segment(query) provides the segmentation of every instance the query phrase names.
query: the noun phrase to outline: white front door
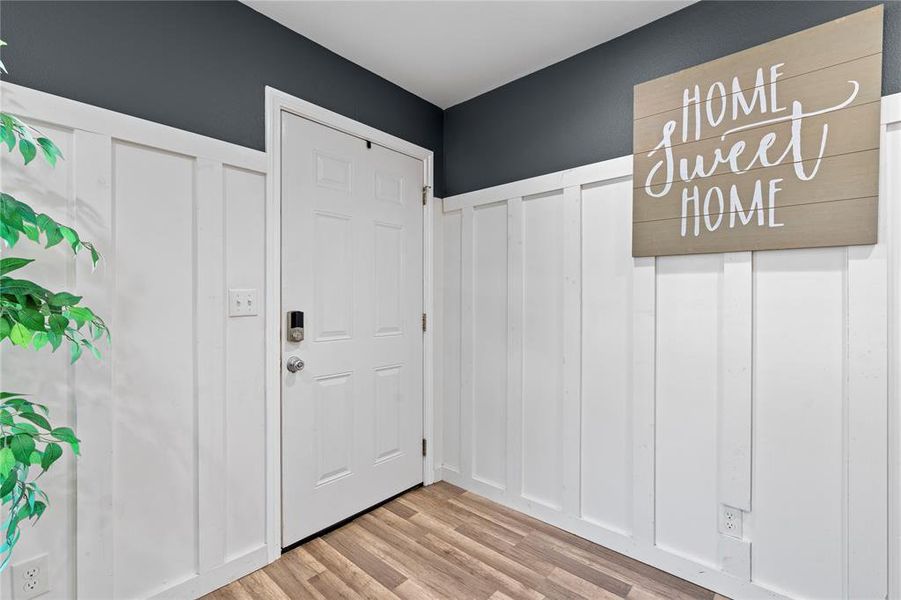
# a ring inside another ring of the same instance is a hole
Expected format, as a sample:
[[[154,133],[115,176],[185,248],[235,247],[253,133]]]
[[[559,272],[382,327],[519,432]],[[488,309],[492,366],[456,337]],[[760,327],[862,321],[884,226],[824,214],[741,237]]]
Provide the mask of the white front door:
[[[422,481],[422,212],[423,162],[284,111],[281,131],[282,311],[303,311],[304,341],[288,341],[288,314],[283,314],[282,447],[282,487],[283,547],[292,544],[388,498]],[[293,357],[301,358],[305,368],[295,373],[287,371],[287,361]]]

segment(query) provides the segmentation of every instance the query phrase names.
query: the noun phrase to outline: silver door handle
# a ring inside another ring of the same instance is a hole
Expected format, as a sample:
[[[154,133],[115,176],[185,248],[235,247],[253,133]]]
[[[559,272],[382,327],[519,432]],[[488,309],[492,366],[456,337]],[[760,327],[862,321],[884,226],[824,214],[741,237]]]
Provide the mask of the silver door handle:
[[[287,361],[286,366],[288,371],[292,373],[296,373],[304,369],[305,365],[303,360],[296,356],[291,356]]]

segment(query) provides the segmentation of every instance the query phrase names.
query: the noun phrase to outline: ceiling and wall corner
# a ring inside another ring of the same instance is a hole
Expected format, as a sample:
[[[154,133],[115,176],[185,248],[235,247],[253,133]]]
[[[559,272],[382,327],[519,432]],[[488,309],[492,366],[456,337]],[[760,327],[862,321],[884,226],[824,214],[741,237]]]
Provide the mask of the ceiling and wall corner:
[[[474,97],[574,55],[689,5],[697,0],[570,1],[442,1],[412,2],[353,0],[337,2],[325,0],[290,2],[275,0],[241,0],[247,5],[312,40],[444,109]]]

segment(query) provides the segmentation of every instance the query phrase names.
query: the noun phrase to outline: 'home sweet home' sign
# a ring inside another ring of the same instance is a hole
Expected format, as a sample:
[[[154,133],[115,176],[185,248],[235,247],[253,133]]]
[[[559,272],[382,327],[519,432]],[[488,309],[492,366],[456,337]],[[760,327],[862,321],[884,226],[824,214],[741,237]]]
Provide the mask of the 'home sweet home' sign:
[[[864,244],[876,242],[880,121],[883,7],[879,6],[634,87],[633,228],[633,256],[648,256]]]

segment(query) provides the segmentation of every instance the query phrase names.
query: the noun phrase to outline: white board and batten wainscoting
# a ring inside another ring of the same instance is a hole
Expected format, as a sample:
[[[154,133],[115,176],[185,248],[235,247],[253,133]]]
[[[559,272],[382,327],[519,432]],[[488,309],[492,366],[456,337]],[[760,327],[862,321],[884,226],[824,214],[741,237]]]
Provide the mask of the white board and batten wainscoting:
[[[437,463],[441,478],[731,597],[883,598],[898,593],[898,380],[901,189],[901,94],[882,99],[879,219],[877,245],[635,258],[631,254],[632,160],[630,156],[447,198],[436,225],[435,264],[437,318],[436,395]],[[726,507],[741,522],[741,535],[723,522]]]
[[[42,284],[80,294],[109,324],[114,342],[100,363],[87,356],[68,370],[66,351],[52,356],[3,348],[2,387],[32,393],[50,406],[55,423],[75,426],[82,441],[82,456],[75,461],[67,454],[43,481],[52,503],[38,527],[27,526],[12,563],[45,553],[49,554],[51,598],[188,598],[202,595],[267,563],[267,493],[264,364],[264,309],[255,315],[227,318],[227,289],[254,289],[261,304],[268,292],[265,280],[266,157],[264,153],[6,83],[2,85],[3,108],[35,124],[59,145],[65,158],[53,170],[38,160],[24,168],[18,155],[2,153],[3,190],[68,223],[96,245],[104,257],[94,273],[86,256],[73,261],[60,247],[45,252],[23,238],[15,252],[41,258],[32,271]],[[4,571],[0,596],[11,599],[10,570]]]

